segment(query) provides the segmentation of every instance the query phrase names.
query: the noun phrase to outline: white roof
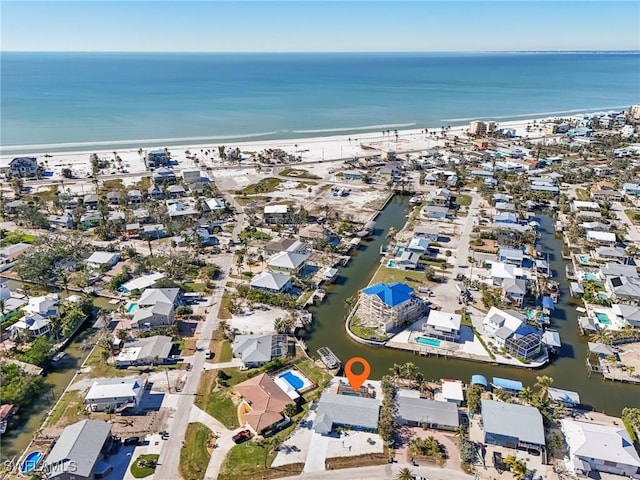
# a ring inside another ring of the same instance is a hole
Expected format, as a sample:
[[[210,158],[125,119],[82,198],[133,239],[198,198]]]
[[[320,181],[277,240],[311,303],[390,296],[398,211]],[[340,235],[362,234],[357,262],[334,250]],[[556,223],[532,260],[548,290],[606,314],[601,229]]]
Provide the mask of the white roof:
[[[574,208],[577,209],[589,209],[598,210],[600,209],[600,205],[596,202],[590,201],[584,201],[574,200],[572,203]]]
[[[413,238],[412,238],[408,245],[407,249],[415,249],[417,248],[427,250],[429,246],[429,242],[426,238],[422,237],[415,237]]]
[[[250,285],[253,287],[264,288],[272,290],[279,290],[292,278],[288,275],[280,274],[268,272],[265,271],[258,274],[251,279]]]
[[[640,468],[640,459],[624,426],[610,426],[564,419],[561,422],[561,427],[564,434],[572,457],[576,456],[591,459],[606,461]]]
[[[442,386],[442,390],[443,398],[447,400],[464,401],[463,386],[461,381],[447,380],[443,380]]]
[[[272,213],[280,213],[284,214],[288,212],[289,210],[289,206],[285,204],[281,204],[283,205],[268,205],[264,207],[264,212],[265,214]]]
[[[273,378],[275,384],[288,396],[293,400],[296,400],[300,396],[293,386],[286,381],[282,378],[278,376]]]
[[[461,321],[461,315],[437,310],[430,310],[426,324],[441,329],[452,330],[456,331],[460,329]]]
[[[142,381],[137,378],[123,378],[119,379],[103,379],[95,381],[85,396],[85,402],[88,402],[107,399],[111,400],[114,399],[132,397],[136,397],[142,387]]]
[[[490,323],[501,324],[501,326],[513,331],[517,330],[521,326],[524,321],[523,315],[517,316],[513,314],[518,312],[508,311],[502,310],[496,307],[491,307],[485,318],[483,323],[492,322]]]
[[[587,240],[591,240],[608,242],[615,243],[616,237],[613,232],[603,232],[599,231],[589,230],[587,233]]]
[[[99,251],[95,251],[86,261],[86,263],[98,264],[99,265],[112,262],[114,259],[119,259],[119,253],[111,252]]]
[[[290,269],[296,269],[302,265],[307,259],[307,255],[305,254],[284,251],[274,254],[267,262],[270,267],[271,266]]]
[[[516,277],[520,277],[524,275],[523,269],[514,265],[501,262],[495,262],[491,264],[491,277],[500,278],[504,279],[509,278],[515,279]]]
[[[158,281],[165,278],[164,274],[157,272],[153,272],[133,279],[128,282],[124,283],[121,287],[127,291],[138,290],[143,290],[154,285]]]
[[[51,310],[58,304],[59,300],[57,294],[49,294],[44,296],[32,297],[29,299],[28,304],[24,307],[24,311],[31,314],[35,313],[44,314]]]

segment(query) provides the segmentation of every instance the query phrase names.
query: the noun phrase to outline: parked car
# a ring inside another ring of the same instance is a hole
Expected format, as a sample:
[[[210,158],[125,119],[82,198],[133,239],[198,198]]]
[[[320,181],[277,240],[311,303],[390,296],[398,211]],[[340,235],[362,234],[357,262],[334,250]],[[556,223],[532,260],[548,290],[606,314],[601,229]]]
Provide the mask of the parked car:
[[[239,444],[244,442],[250,439],[252,435],[250,431],[251,430],[245,429],[232,436],[232,441],[233,439],[234,443]]]
[[[123,444],[127,446],[136,445],[140,442],[140,438],[135,436],[131,437],[128,437],[123,440]]]

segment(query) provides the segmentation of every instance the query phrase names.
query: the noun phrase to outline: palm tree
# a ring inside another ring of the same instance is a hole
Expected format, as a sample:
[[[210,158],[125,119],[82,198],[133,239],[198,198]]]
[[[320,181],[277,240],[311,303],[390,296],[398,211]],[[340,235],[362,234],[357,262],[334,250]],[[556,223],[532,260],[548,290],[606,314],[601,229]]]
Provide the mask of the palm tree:
[[[397,477],[396,475],[395,480],[412,480],[414,479],[413,472],[409,469],[406,466],[399,471]]]
[[[0,299],[0,314],[1,320],[4,320],[4,317],[6,309],[6,300],[4,299]]]
[[[524,480],[529,472],[526,461],[522,460],[518,460],[514,455],[510,455],[504,458],[504,464],[509,467],[509,468],[512,473],[514,478],[518,480]]]
[[[531,387],[525,387],[520,391],[519,396],[519,398],[524,402],[530,405],[531,405],[534,400],[535,396],[534,392],[532,391]]]
[[[50,334],[53,338],[55,342],[59,342],[59,335],[62,329],[62,321],[60,315],[55,315],[49,318],[49,328]]]
[[[548,388],[550,387],[554,380],[553,378],[545,375],[541,376],[537,376],[535,386],[539,389],[538,393],[539,399],[546,401],[548,397]]]
[[[613,339],[609,333],[606,329],[602,329],[595,333],[590,336],[590,340],[593,342],[599,343],[607,345],[611,345],[613,343]]]

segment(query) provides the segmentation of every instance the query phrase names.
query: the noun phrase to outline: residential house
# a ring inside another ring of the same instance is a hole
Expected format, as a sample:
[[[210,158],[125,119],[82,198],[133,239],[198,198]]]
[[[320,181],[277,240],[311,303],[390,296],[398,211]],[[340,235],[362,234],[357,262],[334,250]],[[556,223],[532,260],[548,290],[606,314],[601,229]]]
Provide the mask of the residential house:
[[[282,274],[264,271],[256,275],[251,279],[250,286],[253,288],[267,291],[275,293],[283,293],[287,291],[291,288],[292,284],[291,276]]]
[[[58,306],[59,302],[59,296],[54,293],[29,298],[27,305],[25,305],[23,309],[26,314],[38,314],[47,318],[59,316],[59,310]]]
[[[320,245],[324,244],[330,240],[330,232],[323,226],[317,223],[313,223],[303,227],[299,229],[298,234],[301,240],[310,241],[316,245]]]
[[[325,435],[329,435],[336,427],[345,427],[352,430],[377,431],[380,406],[380,401],[375,398],[371,398],[349,395],[344,395],[333,393],[323,393],[319,400],[315,418],[313,424],[313,428],[315,432]]]
[[[392,261],[394,268],[405,270],[415,270],[419,267],[420,254],[408,250],[404,250],[400,255],[395,257]]]
[[[131,322],[131,327],[135,329],[147,329],[170,325],[175,322],[175,314],[174,307],[179,301],[179,289],[175,288],[167,288],[155,289],[151,288],[145,290],[137,302],[138,308],[134,313]]]
[[[119,192],[117,191],[111,191],[106,194],[106,201],[111,205],[119,205],[120,203],[121,197]]]
[[[427,253],[429,248],[429,240],[424,237],[413,237],[410,241],[405,248],[405,251],[413,252],[421,255]],[[437,232],[436,235],[437,238]]]
[[[180,201],[176,200],[167,201],[167,209],[169,216],[173,219],[184,217],[188,217],[199,216],[200,212],[194,208],[189,207],[184,203]]]
[[[483,321],[483,327],[485,335],[494,340],[498,346],[506,348],[509,353],[527,359],[537,357],[541,352],[541,333],[537,330],[527,324],[527,317],[519,312],[511,310],[502,310],[492,306]]]
[[[164,199],[164,194],[160,188],[157,184],[153,184],[148,190],[148,196],[153,200],[160,200]]]
[[[243,365],[249,368],[258,367],[267,363],[273,359],[287,354],[287,335],[263,334],[250,334],[248,335],[236,335],[232,344],[233,356],[241,359]]]
[[[165,278],[164,274],[157,272],[149,272],[134,278],[131,280],[122,284],[118,290],[122,292],[131,292],[137,290],[141,292],[148,288],[152,287],[159,281]]]
[[[510,212],[502,212],[493,216],[493,224],[518,224],[518,217],[516,213]]]
[[[379,283],[361,290],[359,304],[359,314],[364,318],[377,324],[379,330],[385,333],[406,323],[413,322],[423,314],[425,306],[422,299],[416,296],[412,288],[403,283],[395,282],[390,284]]]
[[[458,380],[446,379],[442,379],[440,391],[436,391],[436,398],[440,397],[446,402],[455,404],[457,406],[461,406],[464,401],[464,395],[463,386],[462,382]]]
[[[98,195],[94,194],[88,194],[84,196],[83,200],[83,204],[86,208],[90,210],[93,210],[97,209],[99,203],[99,199]]]
[[[503,262],[514,265],[518,267],[522,267],[524,259],[524,253],[521,249],[517,249],[505,247],[500,247],[499,249],[498,258],[499,262]]]
[[[581,403],[579,394],[577,392],[565,390],[557,388],[550,387],[547,389],[548,395],[550,400],[557,404],[572,408],[577,406]]]
[[[10,214],[15,214],[27,205],[27,203],[21,200],[15,200],[5,204],[5,213]]]
[[[154,168],[169,165],[171,160],[168,152],[163,149],[155,149],[157,150],[152,150],[146,153],[146,163],[148,168]]]
[[[87,267],[91,269],[97,269],[101,268],[101,266],[107,264],[110,268],[116,265],[120,259],[120,252],[111,252],[97,251],[92,254],[89,258],[85,260]]]
[[[365,172],[358,170],[347,170],[342,172],[342,177],[344,180],[359,181],[363,179],[365,174]]]
[[[139,235],[141,239],[146,240],[153,240],[157,239],[164,238],[165,232],[164,225],[160,224],[154,224],[152,225],[146,225],[142,226],[139,230]]]
[[[120,352],[115,358],[115,365],[120,368],[125,368],[129,366],[137,366],[163,364],[171,362],[171,352],[173,348],[173,339],[169,336],[158,335],[134,340],[125,343]]]
[[[18,157],[12,159],[7,166],[2,168],[7,178],[16,177],[25,178],[36,177],[38,173],[38,162],[36,157]]]
[[[445,188],[439,188],[430,194],[428,198],[428,203],[431,205],[445,207],[449,208],[453,199],[453,195],[451,191]]]
[[[153,172],[153,180],[154,184],[158,185],[163,184],[172,183],[176,182],[176,176],[173,170],[165,167],[160,167]]]
[[[210,211],[218,211],[225,210],[226,208],[226,204],[225,204],[223,199],[217,198],[211,198],[205,200],[205,204],[209,212]]]
[[[611,277],[606,277],[605,284],[605,290],[613,300],[628,300],[635,301],[640,299],[640,279],[636,277],[616,276]]]
[[[19,338],[24,340],[28,340],[49,334],[50,330],[50,318],[41,315],[37,313],[31,313],[22,317],[15,323],[9,326],[8,329],[13,339]]]
[[[455,431],[460,424],[460,420],[457,406],[453,403],[442,401],[436,401],[420,397],[420,392],[416,390],[409,390],[399,389],[396,396],[397,414],[397,420],[400,425],[419,426],[426,428],[450,431]]]
[[[615,233],[611,232],[607,232],[597,231],[592,230],[586,232],[586,237],[589,242],[593,242],[600,245],[604,245],[609,247],[613,247],[616,243],[616,237]]]
[[[138,190],[134,189],[127,192],[127,199],[129,204],[136,205],[141,204],[143,201],[143,196],[140,190]]]
[[[125,233],[128,238],[135,238],[139,237],[140,231],[140,224],[138,223],[133,223],[129,224],[126,224],[125,229]]]
[[[611,307],[612,312],[616,318],[616,323],[620,325],[628,325],[635,328],[640,328],[640,306],[634,305],[620,304],[614,303]]]
[[[617,263],[608,262],[600,267],[600,276],[604,278],[615,277],[619,277],[640,278],[640,273],[639,275],[635,265],[621,265]]]
[[[17,258],[30,249],[32,245],[25,243],[17,243],[0,249],[0,271],[4,265],[10,265],[17,260]]]
[[[513,201],[513,196],[502,193],[497,193],[492,196],[492,200],[494,203],[494,205],[501,202],[505,203],[509,203]]]
[[[460,336],[461,320],[461,315],[437,310],[430,310],[426,321],[422,327],[422,332],[426,335],[439,339],[452,342],[457,342]]]
[[[616,262],[621,264],[625,264],[628,258],[628,255],[625,249],[618,247],[612,247],[602,246],[595,249],[595,257],[600,260]]]
[[[138,409],[140,405],[145,387],[145,383],[142,379],[136,378],[108,378],[94,381],[84,398],[83,404],[87,405],[93,411],[103,411],[108,410],[113,411],[121,409],[124,407]]]
[[[281,252],[286,252],[304,254],[308,253],[310,249],[309,244],[294,238],[276,238],[268,243],[264,248],[264,252],[266,256],[271,256]]]
[[[597,202],[591,201],[586,201],[574,200],[571,204],[570,208],[572,212],[585,211],[600,211],[600,206]]]
[[[124,212],[120,211],[109,211],[107,217],[107,221],[113,222],[115,224],[124,224],[125,222],[125,216]]]
[[[517,267],[513,264],[509,263],[497,262],[493,262],[491,265],[491,279],[492,283],[496,286],[501,287],[504,281],[513,279],[524,278],[524,272],[521,267]]]
[[[265,205],[263,213],[263,219],[265,223],[270,224],[293,224],[295,220],[295,213],[292,207],[289,205],[283,204],[285,205]]]
[[[588,422],[578,421],[566,418],[561,420],[561,429],[565,437],[569,452],[569,464],[574,472],[591,477],[599,472],[618,475],[631,478],[637,478],[640,471],[640,458],[634,447],[632,439],[622,423],[615,425],[605,425]]]
[[[502,284],[503,298],[505,301],[519,307],[522,306],[527,291],[526,284],[525,280],[521,279],[513,278],[511,279],[505,279]]]
[[[170,199],[176,199],[186,197],[187,193],[185,189],[182,185],[178,184],[174,184],[167,187],[167,193]]]
[[[499,212],[515,212],[516,210],[515,204],[507,202],[496,202],[495,207],[495,209]]]
[[[266,372],[238,384],[234,387],[234,391],[241,397],[245,405],[244,419],[255,433],[260,434],[277,429],[278,425],[283,423],[285,419],[283,412],[287,405],[295,404],[292,400],[274,381]]]
[[[201,171],[196,168],[183,169],[182,173],[184,182],[188,185],[199,183],[202,181]]]
[[[414,237],[423,238],[431,242],[438,242],[439,232],[438,228],[433,228],[425,226],[419,226],[414,227],[413,232]]]
[[[433,172],[429,172],[425,177],[424,180],[424,184],[430,186],[435,186],[439,183],[439,178],[437,174]]]
[[[591,189],[590,195],[593,200],[600,201],[621,201],[623,198],[623,194],[614,187],[616,186],[609,182],[605,181],[601,181],[596,183]]]
[[[292,253],[284,251],[275,254],[267,260],[267,265],[270,271],[278,273],[283,273],[293,275],[298,275],[304,267],[307,259],[307,254],[299,253]]]
[[[584,222],[580,224],[580,227],[585,229],[586,232],[591,231],[598,231],[605,232],[610,230],[610,229],[609,225],[599,222],[595,221],[597,222]]]
[[[61,434],[46,457],[43,467],[47,474],[47,478],[53,480],[91,480],[105,476],[111,471],[112,466],[103,461],[103,451],[107,450],[112,440],[111,431],[112,424],[102,421],[85,419],[65,427]]]
[[[102,222],[102,215],[98,212],[87,212],[86,214],[82,215],[80,220],[82,225],[83,229],[88,229],[93,228],[99,226]]]
[[[484,438],[484,443],[513,449],[520,448],[537,450],[541,452],[545,447],[545,440],[543,420],[539,410],[535,407],[486,399],[481,399],[481,409]]]
[[[640,184],[636,183],[625,183],[623,186],[622,193],[625,195],[639,196],[640,194]]]
[[[448,215],[448,208],[440,206],[433,206],[429,205],[422,208],[421,213],[422,218],[429,219],[446,219]]]

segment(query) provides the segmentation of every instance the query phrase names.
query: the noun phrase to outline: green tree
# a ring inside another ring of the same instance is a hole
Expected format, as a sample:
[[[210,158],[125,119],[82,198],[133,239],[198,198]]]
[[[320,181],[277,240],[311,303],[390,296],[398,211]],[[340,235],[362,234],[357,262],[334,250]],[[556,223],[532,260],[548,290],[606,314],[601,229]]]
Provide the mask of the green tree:
[[[18,355],[19,359],[26,362],[40,367],[44,367],[47,365],[51,358],[53,350],[51,341],[45,336],[40,336],[31,343],[30,349],[25,352]]]
[[[395,478],[395,480],[413,480],[414,478],[413,473],[409,468],[405,467],[403,467],[398,473]]]
[[[282,334],[286,334],[290,333],[293,329],[295,325],[295,320],[290,314],[285,317],[281,317],[277,318],[274,322],[274,328],[277,333]]]
[[[553,384],[554,379],[548,376],[544,375],[542,376],[537,376],[535,385],[538,389],[538,396],[540,400],[546,402],[548,399],[548,391],[549,387]]]
[[[514,478],[518,480],[524,480],[529,472],[526,461],[522,460],[518,460],[514,455],[510,455],[505,457],[503,461],[506,466],[508,466]]]

